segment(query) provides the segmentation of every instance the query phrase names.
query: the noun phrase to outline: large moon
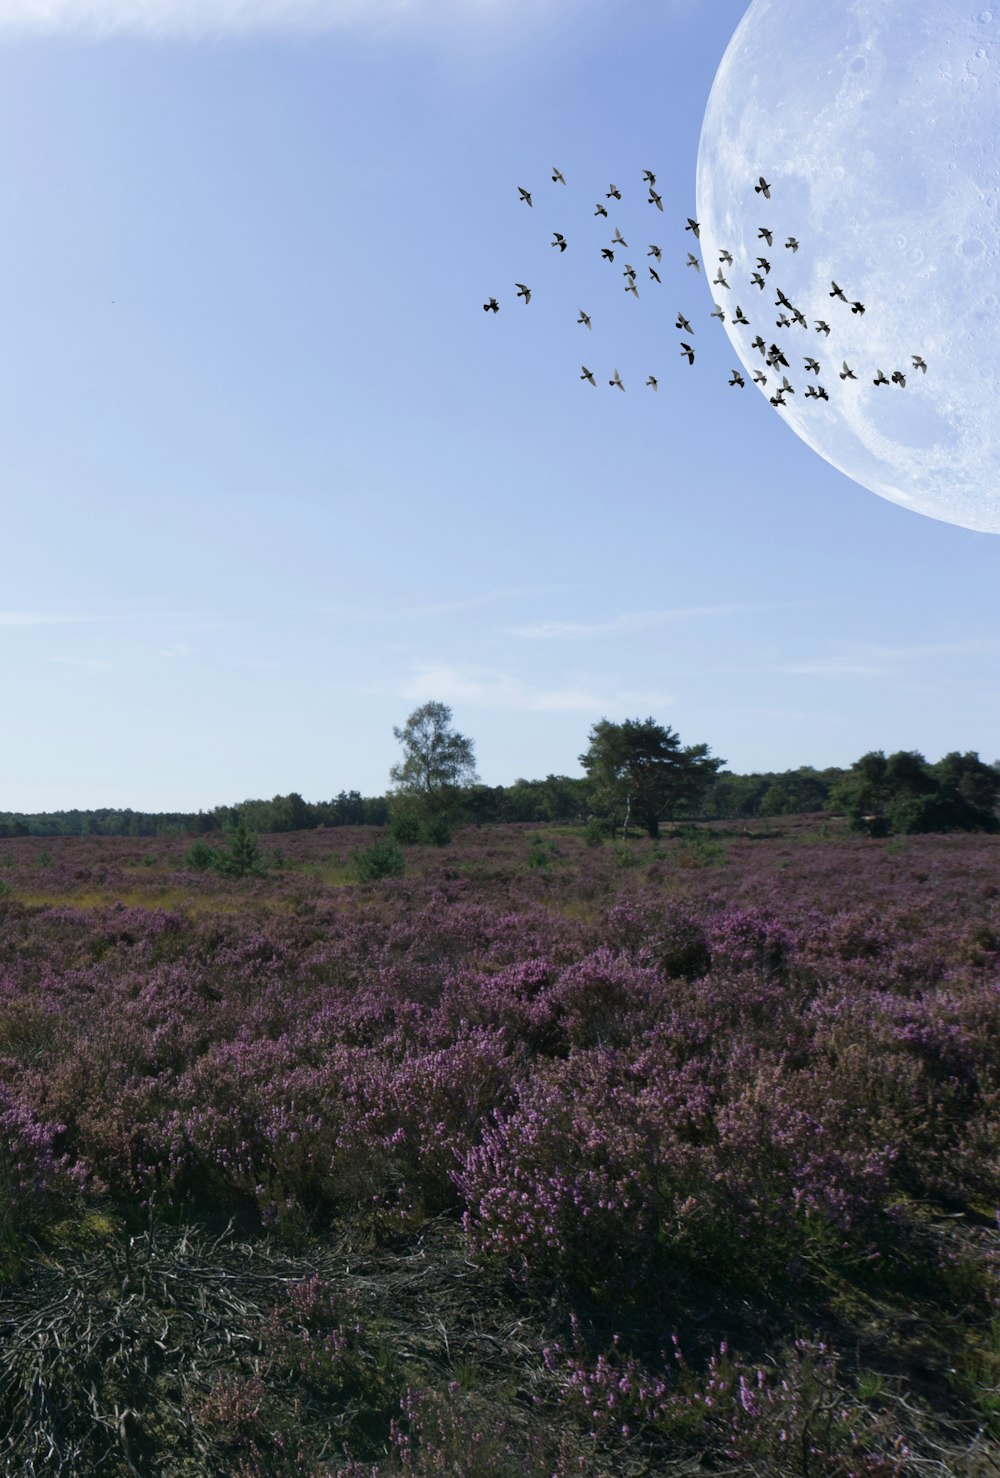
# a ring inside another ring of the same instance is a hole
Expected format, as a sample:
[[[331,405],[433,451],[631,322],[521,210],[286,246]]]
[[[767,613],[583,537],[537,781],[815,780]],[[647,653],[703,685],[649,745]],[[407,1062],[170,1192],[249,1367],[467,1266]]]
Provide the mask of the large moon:
[[[705,112],[697,165],[697,208],[706,276],[711,283],[724,250],[734,258],[712,290],[734,348],[747,369],[768,375],[761,392],[769,399],[785,375],[794,389],[777,413],[822,457],[867,489],[917,512],[975,530],[1000,533],[1000,80],[998,62],[999,0],[845,0],[753,0],[722,59]],[[783,351],[789,365],[768,367],[751,342],[758,335]],[[779,288],[809,324],[779,327]],[[808,384],[822,384],[829,400],[804,395]],[[762,175],[770,186],[770,200],[753,188]],[[828,295],[835,280],[850,302]],[[737,303],[750,326],[733,324]],[[807,355],[821,362],[819,374],[805,367]],[[774,232],[772,248],[758,234],[762,227]],[[766,283],[763,291],[751,282],[755,269]],[[857,379],[840,378],[845,360]],[[913,366],[914,355],[926,361],[926,374]],[[815,327],[818,319],[830,324],[828,337]],[[890,383],[874,385],[880,369]]]

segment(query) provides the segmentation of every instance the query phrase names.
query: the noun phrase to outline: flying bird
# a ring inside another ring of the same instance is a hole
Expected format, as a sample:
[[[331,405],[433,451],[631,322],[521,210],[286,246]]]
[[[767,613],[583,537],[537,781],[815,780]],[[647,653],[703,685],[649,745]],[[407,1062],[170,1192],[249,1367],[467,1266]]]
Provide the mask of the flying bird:
[[[856,376],[845,360],[842,363],[842,370],[839,377],[843,380],[851,379],[856,380]]]
[[[733,266],[733,255],[727,250],[721,250],[719,254],[720,263],[724,263],[730,266]]]
[[[769,347],[774,363],[783,365],[785,368],[789,367],[788,362],[779,346],[773,343]]]
[[[786,406],[782,391],[779,389],[770,399],[771,406],[780,407]]]
[[[651,374],[646,381],[646,385],[650,387],[655,391],[658,390],[658,380]]]
[[[745,380],[738,370],[734,369],[732,372],[732,376],[728,382],[730,386],[737,386],[741,388],[745,388]]]
[[[835,281],[831,281],[831,290],[828,295],[839,299],[846,303],[848,301],[844,292]]]
[[[736,310],[732,322],[746,326],[749,326],[749,321],[743,313],[739,305],[737,304]]]
[[[820,372],[820,363],[813,358],[809,357],[803,357],[807,372],[811,372],[817,374]]]
[[[483,304],[484,311],[492,311],[495,315],[499,310],[499,305],[497,300],[495,297],[491,297],[487,303]]]
[[[768,227],[760,227],[758,230],[758,240],[764,239],[770,249],[773,245],[773,233]]]
[[[781,393],[793,394],[795,393],[794,389],[786,377],[782,375],[782,380]]]
[[[625,247],[628,245],[621,233],[619,228],[616,225],[614,233],[613,240],[614,244],[619,244]]]
[[[829,396],[823,385],[810,385],[806,386],[805,397],[819,400],[829,400]]]
[[[815,323],[816,332],[828,337],[831,330],[829,324],[822,320],[816,320]]]
[[[601,253],[602,257],[610,262],[614,262],[614,251],[609,248],[602,248]]]
[[[858,301],[851,302],[851,310],[853,314],[858,314],[863,315],[865,312],[865,305]]]
[[[685,265],[688,267],[692,267],[700,273],[700,263],[698,259],[694,254],[688,253]]]
[[[872,383],[877,386],[890,383],[889,381],[881,369],[877,369],[877,374]]]
[[[636,269],[626,262],[623,274],[629,277],[634,281],[636,280]]]
[[[559,182],[565,186],[566,182],[564,177],[561,172],[557,167],[553,167],[552,180],[554,182]]]
[[[761,290],[763,290],[765,286],[765,280],[759,273],[755,272],[751,276],[751,282]]]
[[[807,330],[808,326],[807,320],[799,309],[793,307],[792,312],[794,322],[803,328]]]
[[[531,294],[531,290],[523,284],[515,283],[515,285],[518,289],[517,297],[523,297],[526,305],[530,302]]]
[[[753,341],[751,347],[756,350],[758,350],[763,355],[766,351],[766,346],[762,338],[759,334]]]
[[[678,314],[675,326],[678,330],[682,330],[690,333],[694,332],[690,324],[680,311]]]
[[[757,267],[767,275],[770,273],[771,265],[767,258],[759,257],[756,260]]]
[[[794,253],[798,251],[799,247],[799,244],[797,240],[794,236],[790,236],[785,243],[785,247]]]
[[[927,370],[927,366],[926,363],[922,357],[914,354],[911,358],[912,358],[913,367],[926,374]]]
[[[752,377],[755,383],[764,386],[767,384],[767,377],[761,370],[755,370]]]
[[[652,171],[648,170],[643,170],[643,176],[642,174],[643,182],[647,183],[651,186],[655,185],[656,181],[656,175]]]
[[[530,193],[521,187],[517,187],[519,191],[520,198],[530,207],[532,206],[532,198]]]
[[[596,380],[592,372],[585,366],[581,366],[582,374],[578,377],[582,380],[587,380],[590,384],[596,388]]]
[[[730,286],[728,282],[723,275],[721,266],[720,266],[717,274],[713,281],[713,285],[718,285],[727,289],[728,290]]]
[[[709,317],[720,319],[719,320],[723,323],[725,322],[725,311],[717,304]]]
[[[609,185],[609,189],[605,198],[614,198],[620,201],[622,197],[620,192],[616,186],[613,183]]]
[[[657,245],[651,244],[646,256],[653,256],[658,263],[661,260],[662,256],[661,248]]]
[[[559,248],[561,252],[565,252],[567,245],[566,240],[562,234],[558,232],[554,232],[552,241],[549,245]]]
[[[634,278],[630,278],[628,283],[625,286],[625,291],[632,294],[637,299],[639,298],[639,294],[637,288]]]
[[[687,218],[687,224],[684,229],[692,231],[697,239],[700,237],[700,223],[691,218]]]
[[[892,373],[891,378],[892,382],[896,384],[901,388],[905,388],[906,384],[906,379],[904,373],[898,370]]]
[[[791,309],[792,305],[782,290],[778,289],[775,301],[775,306],[780,306],[786,308]]]
[[[608,217],[608,211],[602,203],[597,202],[595,212],[594,211],[595,216],[599,216]]]
[[[615,386],[624,393],[625,388],[620,378],[617,368],[613,371],[613,378],[608,382],[610,386]]]
[[[658,283],[662,285],[660,276],[652,266],[648,266],[650,277]]]
[[[695,356],[695,352],[691,346],[683,342],[680,346],[681,357],[687,357],[689,365],[693,365]]]
[[[776,326],[785,328],[786,327],[792,327],[792,320],[783,312],[776,321]]]
[[[650,187],[647,203],[654,204],[662,213],[663,209],[662,198]]]
[[[765,199],[770,199],[770,186],[761,174],[758,178],[758,184],[754,186],[755,192],[763,195]]]
[[[585,326],[588,330],[592,330],[591,319],[582,308],[579,311],[580,315],[577,321],[577,323]]]

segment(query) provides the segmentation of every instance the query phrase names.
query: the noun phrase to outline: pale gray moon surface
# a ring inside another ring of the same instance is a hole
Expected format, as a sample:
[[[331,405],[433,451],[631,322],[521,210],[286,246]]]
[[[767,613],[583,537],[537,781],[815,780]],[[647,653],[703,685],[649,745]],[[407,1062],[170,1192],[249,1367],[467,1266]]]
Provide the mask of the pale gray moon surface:
[[[1000,7],[955,0],[754,0],[734,35],[718,70],[703,122],[697,169],[697,205],[704,262],[710,282],[723,249],[733,253],[728,289],[712,287],[714,298],[727,312],[726,330],[743,365],[768,374],[767,397],[779,383],[750,343],[757,334],[783,348],[794,393],[777,413],[819,454],[859,484],[914,511],[976,530],[1000,532]],[[778,287],[808,318],[808,329],[776,327]],[[832,279],[866,307],[862,316],[829,295]],[[760,254],[772,263],[764,292],[749,281]],[[879,370],[905,372],[906,387],[871,383]],[[829,403],[805,398],[803,391],[818,380],[830,394]],[[772,186],[770,202],[752,188],[762,173]],[[807,354],[821,361],[819,377],[804,370]],[[760,225],[774,230],[773,248],[757,238]],[[731,323],[738,302],[750,327]],[[926,376],[913,368],[913,354],[927,360]],[[830,323],[829,338],[815,331],[817,318]],[[845,359],[858,379],[838,378]],[[801,243],[795,254],[783,244],[790,235]]]

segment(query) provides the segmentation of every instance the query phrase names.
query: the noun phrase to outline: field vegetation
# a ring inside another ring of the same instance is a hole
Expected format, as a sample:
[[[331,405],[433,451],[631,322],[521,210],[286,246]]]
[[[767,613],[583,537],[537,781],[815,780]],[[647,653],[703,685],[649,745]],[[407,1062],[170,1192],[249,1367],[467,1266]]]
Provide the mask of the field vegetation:
[[[206,841],[225,861],[192,857],[193,838],[10,837],[0,854],[0,1471],[30,1475],[384,1475],[933,1474],[1000,1473],[1000,837],[982,833],[872,837],[822,816],[663,827],[659,838],[611,839],[599,825],[442,827],[435,836],[351,826]]]

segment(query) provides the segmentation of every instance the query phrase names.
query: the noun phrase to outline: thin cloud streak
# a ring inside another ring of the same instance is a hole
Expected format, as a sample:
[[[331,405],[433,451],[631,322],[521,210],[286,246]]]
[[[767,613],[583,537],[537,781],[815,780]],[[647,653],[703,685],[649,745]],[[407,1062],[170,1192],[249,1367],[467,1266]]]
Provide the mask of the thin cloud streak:
[[[997,650],[997,642],[976,638],[958,642],[917,644],[910,646],[885,647],[874,644],[863,644],[841,653],[775,665],[767,670],[791,675],[843,677],[883,677],[891,675],[911,661],[935,657],[955,657],[979,655]]]
[[[664,707],[674,701],[673,695],[661,691],[641,690],[607,690],[587,677],[559,687],[532,686],[506,672],[479,666],[458,667],[445,664],[427,664],[418,668],[400,689],[401,697],[416,701],[426,701],[429,697],[449,703],[464,703],[477,707],[515,711],[559,713],[579,712],[596,714],[628,706],[638,708]]]
[[[507,635],[530,640],[541,640],[623,634],[653,629],[661,626],[703,619],[722,618],[773,610],[775,605],[745,604],[727,604],[623,613],[604,622],[579,622],[556,620],[536,622],[507,629]]]
[[[76,34],[101,39],[123,34],[154,38],[171,37],[183,38],[263,33],[320,33],[349,29],[377,33],[399,24],[448,23],[490,21],[515,13],[525,16],[554,7],[560,0],[483,0],[472,6],[462,0],[0,0],[0,31],[39,35]]]

